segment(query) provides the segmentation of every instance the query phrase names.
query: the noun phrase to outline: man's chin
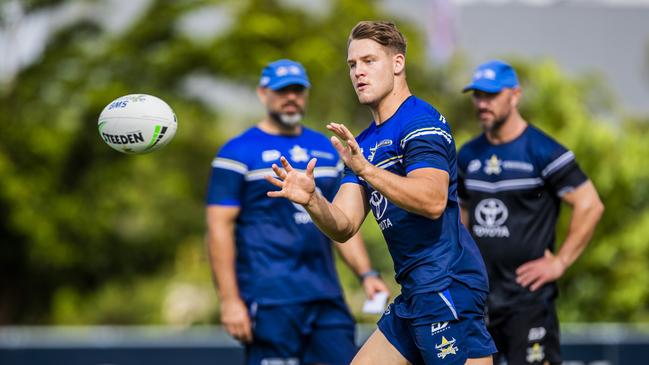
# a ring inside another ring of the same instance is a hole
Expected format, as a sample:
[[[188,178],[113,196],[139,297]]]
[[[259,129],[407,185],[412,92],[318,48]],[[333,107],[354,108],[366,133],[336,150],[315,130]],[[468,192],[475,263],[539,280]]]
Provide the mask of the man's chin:
[[[489,131],[493,128],[494,124],[492,120],[484,120],[480,119],[480,124],[483,130],[485,131]]]
[[[280,114],[280,120],[284,125],[289,126],[294,126],[298,124],[302,121],[303,115],[300,113],[294,113],[290,114]]]
[[[374,103],[374,99],[370,96],[365,94],[357,94],[358,98],[360,104],[365,105],[371,105]]]

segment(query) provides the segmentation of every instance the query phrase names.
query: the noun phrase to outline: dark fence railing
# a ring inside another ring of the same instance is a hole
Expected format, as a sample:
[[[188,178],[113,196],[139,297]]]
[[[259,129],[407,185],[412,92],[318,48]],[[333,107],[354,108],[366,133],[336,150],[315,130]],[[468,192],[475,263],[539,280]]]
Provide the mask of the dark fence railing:
[[[150,364],[161,365],[234,365],[243,363],[244,350],[219,327],[194,327],[184,328],[155,327],[0,327],[0,365],[146,365]],[[562,324],[562,348],[565,360],[564,365],[619,365],[649,363],[649,325],[593,324]],[[357,340],[360,345],[374,329],[374,325],[362,325],[358,329]]]

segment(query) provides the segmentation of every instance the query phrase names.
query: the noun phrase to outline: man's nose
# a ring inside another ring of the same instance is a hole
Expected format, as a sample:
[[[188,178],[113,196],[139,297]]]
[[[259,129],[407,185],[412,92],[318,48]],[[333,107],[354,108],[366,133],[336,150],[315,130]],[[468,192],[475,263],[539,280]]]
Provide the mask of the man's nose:
[[[288,99],[293,100],[297,98],[298,96],[298,92],[294,90],[289,90],[283,95]]]
[[[354,76],[358,78],[359,77],[364,75],[365,73],[364,67],[362,65],[358,64],[357,64],[354,69]]]
[[[480,108],[485,108],[489,106],[489,100],[483,97],[476,97],[475,100],[476,105]]]

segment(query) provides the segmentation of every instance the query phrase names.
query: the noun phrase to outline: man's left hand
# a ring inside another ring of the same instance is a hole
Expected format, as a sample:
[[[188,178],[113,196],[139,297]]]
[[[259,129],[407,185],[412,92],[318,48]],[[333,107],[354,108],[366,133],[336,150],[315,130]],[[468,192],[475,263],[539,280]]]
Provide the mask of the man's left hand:
[[[363,288],[368,299],[372,299],[375,293],[381,292],[385,292],[389,294],[390,292],[388,288],[381,278],[376,276],[368,276],[363,279],[362,284]]]
[[[516,279],[517,283],[524,287],[529,287],[530,291],[535,291],[545,284],[556,280],[562,276],[566,268],[565,263],[559,258],[546,249],[544,257],[530,261],[518,267],[516,271],[517,277]]]

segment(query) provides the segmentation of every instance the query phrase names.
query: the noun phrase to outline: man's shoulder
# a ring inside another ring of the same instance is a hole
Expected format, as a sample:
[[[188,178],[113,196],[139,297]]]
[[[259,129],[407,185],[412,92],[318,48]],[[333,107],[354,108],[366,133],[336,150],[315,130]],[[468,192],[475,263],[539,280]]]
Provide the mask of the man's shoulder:
[[[259,130],[255,127],[251,127],[238,135],[228,140],[222,145],[217,154],[218,157],[224,157],[237,160],[243,160],[252,150],[251,146],[257,146],[259,143]]]
[[[529,123],[526,132],[528,138],[528,142],[534,144],[538,146],[547,146],[551,147],[560,146],[561,144],[553,137],[539,128]]]
[[[302,139],[306,139],[317,143],[325,143],[330,144],[329,139],[329,137],[322,132],[306,126],[303,126],[303,132],[301,137]]]
[[[537,127],[530,124],[527,128],[526,132],[528,148],[529,153],[532,154],[541,168],[551,163],[560,157],[564,159],[574,159],[574,154],[567,148],[554,138]]]
[[[399,126],[401,137],[405,139],[419,133],[434,133],[444,137],[450,142],[452,141],[451,129],[445,117],[433,106],[427,102],[412,95],[407,101],[404,109],[400,114]]]
[[[419,122],[435,124],[440,127],[448,128],[448,124],[445,118],[436,107],[424,100],[412,95],[406,102],[404,110],[404,118],[407,125]]]
[[[224,144],[223,147],[227,146],[232,147],[242,145],[249,142],[254,139],[258,139],[260,130],[255,126],[253,126],[243,131],[227,140]]]

